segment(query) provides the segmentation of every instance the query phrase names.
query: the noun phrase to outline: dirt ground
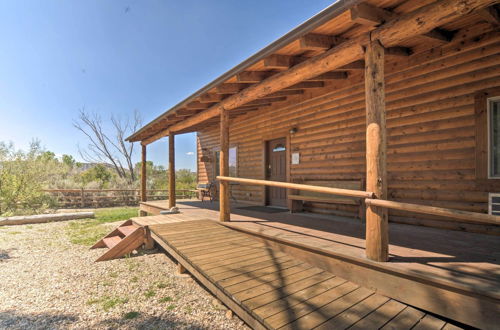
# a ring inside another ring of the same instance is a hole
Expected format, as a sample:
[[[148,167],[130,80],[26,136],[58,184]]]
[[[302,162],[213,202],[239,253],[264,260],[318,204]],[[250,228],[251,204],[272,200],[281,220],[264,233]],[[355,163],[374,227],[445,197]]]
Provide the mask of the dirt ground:
[[[71,229],[68,222],[0,227],[0,328],[5,329],[166,329],[249,329],[236,317],[227,319],[225,307],[214,304],[214,298],[190,277],[177,277],[174,262],[160,251],[136,255],[128,258],[98,263],[93,262],[104,251],[100,250],[89,250],[88,246],[72,243],[69,233]],[[109,230],[118,223],[101,224]]]

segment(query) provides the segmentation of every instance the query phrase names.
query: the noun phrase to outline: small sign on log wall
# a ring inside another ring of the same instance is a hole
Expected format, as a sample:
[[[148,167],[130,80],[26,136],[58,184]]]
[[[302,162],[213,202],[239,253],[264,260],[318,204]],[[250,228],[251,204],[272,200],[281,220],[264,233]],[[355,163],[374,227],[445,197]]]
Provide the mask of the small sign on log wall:
[[[300,153],[296,152],[295,152],[293,153],[292,154],[291,160],[292,164],[292,165],[296,165],[300,163]]]

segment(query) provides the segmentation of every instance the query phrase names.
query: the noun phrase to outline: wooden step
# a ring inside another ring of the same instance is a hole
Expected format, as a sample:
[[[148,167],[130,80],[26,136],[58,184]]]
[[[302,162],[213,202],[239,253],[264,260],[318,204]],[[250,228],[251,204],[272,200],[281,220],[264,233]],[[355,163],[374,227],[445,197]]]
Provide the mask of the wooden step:
[[[117,236],[110,236],[112,237],[107,237],[103,239],[105,245],[110,249],[112,248],[119,243],[122,239],[121,237]]]
[[[111,238],[117,237],[118,239],[117,243],[113,247],[108,250],[100,257],[96,260],[97,262],[102,261],[110,260],[122,257],[130,253],[138,248],[145,243],[145,232],[144,228],[136,227],[130,234],[126,236],[122,239],[116,236],[105,238],[104,241],[105,241]]]
[[[120,227],[129,226],[133,224],[131,220],[126,220],[128,221],[123,222],[120,226],[116,228],[108,234],[102,239],[95,243],[90,249],[103,248],[109,247],[105,244],[104,239],[115,236],[119,236],[120,237],[125,236],[119,229]]]
[[[133,232],[139,227],[135,225],[127,225],[129,226],[124,226],[118,227],[118,229],[123,235],[127,236],[131,234]]]

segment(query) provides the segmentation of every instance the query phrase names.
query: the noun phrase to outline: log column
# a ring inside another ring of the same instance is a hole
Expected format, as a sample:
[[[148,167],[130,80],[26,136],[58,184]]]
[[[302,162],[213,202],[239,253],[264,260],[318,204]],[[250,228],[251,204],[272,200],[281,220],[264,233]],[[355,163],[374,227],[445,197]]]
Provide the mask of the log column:
[[[220,116],[220,143],[221,147],[220,152],[220,170],[219,172],[221,176],[229,176],[229,115],[228,110],[222,109]],[[220,181],[220,221],[230,221],[230,204],[229,197],[230,199],[229,188],[229,182],[225,181]]]
[[[173,133],[170,133],[168,138],[169,144],[169,208],[176,206],[176,195],[175,190],[176,185],[175,178],[175,137]]]
[[[385,88],[384,77],[384,49],[378,40],[370,42],[367,48],[365,56],[365,87],[366,109],[366,163],[367,167],[366,174],[366,190],[375,193],[375,198],[382,199],[387,199],[386,142]],[[366,254],[367,258],[377,261],[388,261],[388,212],[386,208],[377,207],[369,204],[366,209]]]
[[[142,149],[141,156],[141,170],[140,191],[140,201],[142,202],[146,202],[147,200],[147,188],[146,183],[147,177],[147,155],[146,150],[147,146],[145,145],[141,145]],[[148,214],[144,211],[139,210],[139,216],[145,216]]]

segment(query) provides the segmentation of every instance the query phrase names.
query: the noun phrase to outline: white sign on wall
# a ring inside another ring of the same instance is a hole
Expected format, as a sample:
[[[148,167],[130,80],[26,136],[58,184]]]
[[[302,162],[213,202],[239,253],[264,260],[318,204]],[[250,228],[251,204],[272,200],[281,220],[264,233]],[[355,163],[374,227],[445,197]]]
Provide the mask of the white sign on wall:
[[[294,152],[293,154],[292,152],[291,163],[294,165],[296,165],[300,163],[300,156],[299,152]]]

